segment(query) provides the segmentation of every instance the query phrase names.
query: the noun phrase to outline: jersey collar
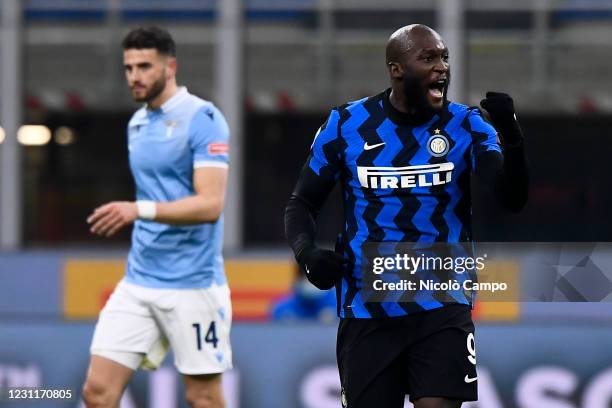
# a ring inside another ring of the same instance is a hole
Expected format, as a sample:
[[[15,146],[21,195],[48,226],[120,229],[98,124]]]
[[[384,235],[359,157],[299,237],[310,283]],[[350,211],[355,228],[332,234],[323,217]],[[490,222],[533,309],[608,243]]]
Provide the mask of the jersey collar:
[[[424,124],[431,120],[431,119],[437,115],[434,113],[423,116],[416,116],[397,110],[390,102],[389,98],[391,91],[390,87],[380,94],[382,101],[383,108],[386,113],[392,121],[398,124],[402,124],[412,126],[419,126]],[[448,101],[445,101],[443,109],[446,109],[449,103]]]
[[[167,113],[176,106],[188,95],[188,91],[186,87],[180,86],[174,95],[161,105],[161,110],[163,113]]]

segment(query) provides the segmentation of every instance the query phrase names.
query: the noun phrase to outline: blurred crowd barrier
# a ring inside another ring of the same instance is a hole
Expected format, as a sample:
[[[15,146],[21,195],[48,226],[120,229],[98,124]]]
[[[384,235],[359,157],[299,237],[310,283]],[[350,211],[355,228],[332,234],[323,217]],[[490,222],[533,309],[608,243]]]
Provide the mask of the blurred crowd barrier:
[[[476,249],[487,253],[486,269],[479,271],[481,281],[507,283],[509,294],[492,297],[484,292],[476,294],[475,319],[483,322],[566,321],[612,323],[612,252],[609,244],[496,244],[486,243]],[[26,251],[0,254],[0,319],[43,320],[69,322],[94,321],[118,282],[125,274],[125,254],[114,251],[91,251],[46,250],[42,251]],[[297,276],[295,264],[287,252],[227,257],[225,266],[232,295],[234,321],[251,322],[264,322],[271,319],[270,312],[275,302],[291,293]]]
[[[565,323],[531,324],[524,323],[515,325],[497,324],[477,324],[476,347],[478,355],[479,403],[464,403],[465,408],[528,408],[532,407],[595,408],[608,408],[612,400],[612,361],[608,349],[612,341],[612,332],[609,328],[588,324],[573,325]],[[277,324],[254,324],[238,323],[232,329],[234,369],[224,375],[224,388],[229,408],[336,408],[340,406],[340,387],[335,360],[336,325],[320,325],[309,323]],[[80,393],[88,362],[88,348],[94,326],[92,322],[80,323],[9,320],[0,320],[0,391],[10,387],[37,387],[72,390],[74,397],[71,401],[17,402],[0,401],[0,406],[8,408],[62,407],[81,408]],[[187,408],[182,398],[183,388],[169,356],[163,366],[155,372],[139,372],[130,384],[122,402],[121,408]]]
[[[123,273],[125,253],[114,251],[44,250],[0,254],[0,393],[8,387],[42,387],[72,390],[76,397],[69,401],[23,402],[15,403],[0,399],[0,407],[83,407],[79,399],[88,359],[88,350],[97,314]],[[612,339],[612,304],[606,301],[586,303],[530,302],[478,302],[474,312],[476,318],[480,400],[479,404],[465,404],[469,408],[518,408],[543,407],[608,408],[612,400],[612,361],[609,349]],[[334,408],[338,406],[340,388],[335,362],[336,325],[310,321],[274,322],[269,319],[269,310],[274,301],[290,291],[295,275],[294,263],[286,253],[281,255],[262,254],[227,258],[226,268],[232,291],[235,324],[232,330],[235,369],[224,377],[228,408]],[[150,373],[139,373],[124,396],[122,408],[183,408],[181,381],[173,369],[171,356],[160,370]],[[612,262],[610,251],[599,251],[590,246],[578,257],[572,256],[566,261],[574,265],[574,276],[588,273],[593,263],[603,268]],[[523,256],[503,264],[504,273],[518,272],[531,257]],[[541,280],[542,276],[520,277],[532,283]],[[563,274],[568,280],[572,274],[568,266]]]
[[[4,316],[29,319],[44,319],[73,321],[77,320],[94,320],[112,292],[115,286],[125,273],[125,258],[102,251],[88,255],[77,255],[62,251],[27,251],[16,254],[1,254],[0,279],[0,318]],[[232,291],[232,300],[235,319],[246,321],[268,319],[270,309],[273,302],[288,293],[291,289],[295,273],[293,264],[287,256],[281,256],[276,258],[230,259],[226,261],[226,271]]]

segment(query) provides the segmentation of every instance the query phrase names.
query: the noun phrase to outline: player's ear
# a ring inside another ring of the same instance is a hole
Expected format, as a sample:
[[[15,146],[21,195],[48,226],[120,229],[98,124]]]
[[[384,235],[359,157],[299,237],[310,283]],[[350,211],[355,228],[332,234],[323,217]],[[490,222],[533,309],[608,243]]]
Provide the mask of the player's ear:
[[[399,63],[395,62],[389,62],[387,65],[391,78],[395,79],[399,79],[398,80],[403,78],[404,73],[403,69]]]
[[[176,76],[177,70],[177,61],[175,57],[168,57],[167,64],[167,76],[172,77]]]

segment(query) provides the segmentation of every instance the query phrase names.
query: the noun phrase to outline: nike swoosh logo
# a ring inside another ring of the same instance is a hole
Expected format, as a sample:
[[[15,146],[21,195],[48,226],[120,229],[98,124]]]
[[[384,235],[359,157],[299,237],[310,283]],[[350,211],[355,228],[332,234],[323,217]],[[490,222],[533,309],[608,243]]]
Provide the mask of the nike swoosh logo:
[[[364,150],[370,150],[381,146],[385,144],[385,142],[380,143],[372,145],[368,145],[367,141],[364,145]]]
[[[467,374],[464,379],[465,383],[471,383],[477,380],[478,378],[477,376],[473,378],[470,378]]]
[[[305,267],[305,271],[308,275],[310,272],[308,268],[306,264]]]

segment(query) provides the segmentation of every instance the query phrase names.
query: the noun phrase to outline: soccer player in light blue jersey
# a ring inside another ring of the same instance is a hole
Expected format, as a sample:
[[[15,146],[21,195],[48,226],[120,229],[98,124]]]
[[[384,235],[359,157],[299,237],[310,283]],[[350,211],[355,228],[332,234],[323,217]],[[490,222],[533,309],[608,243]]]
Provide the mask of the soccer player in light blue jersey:
[[[224,407],[220,374],[233,366],[229,335],[232,315],[229,289],[225,278],[222,254],[223,210],[228,168],[228,126],[221,112],[211,103],[190,94],[186,88],[177,86],[175,75],[177,70],[175,44],[167,31],[153,27],[134,29],[122,40],[125,74],[133,99],[144,104],[132,117],[128,125],[129,162],[136,186],[136,201],[107,203],[95,209],[88,219],[92,234],[108,237],[129,224],[134,224],[125,277],[118,285],[100,315],[91,345],[91,358],[83,393],[87,407],[118,407],[121,396],[132,375],[139,367],[156,368],[161,362],[168,347],[172,347],[177,368],[184,378],[187,402],[193,407]]]

